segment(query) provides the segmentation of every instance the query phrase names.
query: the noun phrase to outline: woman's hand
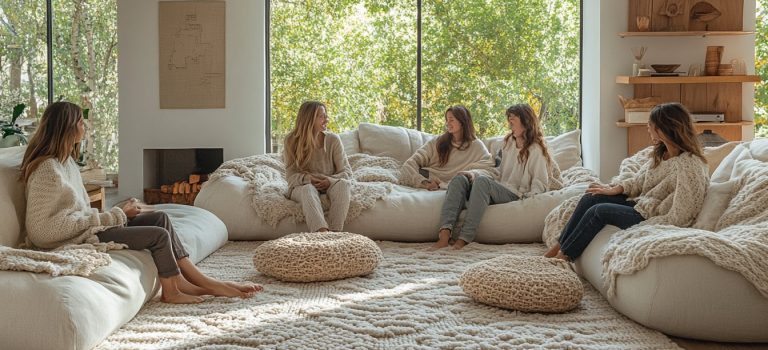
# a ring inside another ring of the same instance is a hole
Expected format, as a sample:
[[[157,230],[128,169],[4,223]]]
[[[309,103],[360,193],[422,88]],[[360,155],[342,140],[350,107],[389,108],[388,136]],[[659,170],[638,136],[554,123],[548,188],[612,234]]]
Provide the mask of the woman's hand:
[[[585,192],[595,195],[595,194],[602,195],[607,195],[609,196],[614,195],[618,195],[623,193],[624,189],[621,185],[616,186],[612,186],[595,183],[591,183]]]
[[[123,210],[125,214],[128,219],[132,219],[136,217],[137,215],[141,213],[141,209],[138,205],[138,200],[135,198],[131,198],[121,209]]]
[[[472,172],[462,171],[457,174],[458,175],[460,175],[466,177],[469,182],[472,184],[475,178],[475,174]]]
[[[424,188],[430,191],[434,191],[439,189],[439,182],[436,180],[423,180],[422,183],[421,183]]]
[[[327,178],[321,178],[313,176],[311,176],[311,182],[314,187],[319,191],[326,191],[330,186],[330,180]]]

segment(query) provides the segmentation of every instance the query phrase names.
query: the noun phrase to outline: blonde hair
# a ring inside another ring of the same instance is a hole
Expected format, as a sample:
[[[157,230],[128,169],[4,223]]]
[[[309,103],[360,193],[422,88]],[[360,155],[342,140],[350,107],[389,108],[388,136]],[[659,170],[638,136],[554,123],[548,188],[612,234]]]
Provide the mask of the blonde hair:
[[[43,161],[53,158],[63,163],[70,157],[78,160],[80,140],[76,139],[78,131],[78,123],[83,117],[82,110],[78,105],[68,102],[55,102],[47,107],[42,116],[40,124],[28,145],[22,161],[20,178],[21,182],[26,183],[31,175]]]
[[[311,157],[313,151],[318,147],[314,132],[314,121],[320,111],[320,108],[325,109],[325,105],[317,101],[306,101],[301,105],[297,114],[296,122],[294,128],[286,137],[284,143],[287,152],[293,155],[294,162],[297,168],[302,170],[306,169]],[[286,164],[287,167],[292,164]]]
[[[525,130],[523,135],[524,141],[524,145],[520,151],[518,156],[520,164],[526,164],[529,154],[529,147],[534,143],[539,145],[547,162],[551,165],[553,161],[549,153],[546,145],[538,118],[529,104],[517,104],[508,108],[506,112],[506,117],[517,116],[520,120],[522,125]],[[515,135],[511,132],[504,137],[505,146]]]
[[[682,104],[676,103],[668,103],[655,106],[651,111],[649,122],[652,126],[656,127],[674,146],[685,152],[688,152],[696,156],[706,163],[701,146],[696,134],[692,119],[688,110]],[[652,155],[654,168],[659,165],[668,151],[666,146],[663,142],[659,142],[654,147]]]

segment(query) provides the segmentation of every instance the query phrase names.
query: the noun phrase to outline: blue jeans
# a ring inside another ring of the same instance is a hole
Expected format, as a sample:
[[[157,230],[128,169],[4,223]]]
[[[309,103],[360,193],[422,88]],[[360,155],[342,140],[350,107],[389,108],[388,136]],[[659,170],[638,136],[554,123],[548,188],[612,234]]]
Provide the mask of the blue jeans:
[[[472,184],[464,175],[457,175],[450,181],[447,191],[446,198],[441,209],[441,229],[447,229],[452,231],[461,211],[466,205],[467,211],[464,222],[458,238],[468,243],[474,240],[477,228],[488,205],[504,203],[519,200],[518,196],[491,178],[483,176],[476,176]]]
[[[622,194],[612,196],[585,194],[579,202],[573,214],[562,232],[559,240],[562,252],[571,259],[574,260],[579,257],[594,238],[606,225],[612,225],[624,229],[631,227],[645,220],[640,213],[634,209],[635,203],[627,200],[627,196]]]

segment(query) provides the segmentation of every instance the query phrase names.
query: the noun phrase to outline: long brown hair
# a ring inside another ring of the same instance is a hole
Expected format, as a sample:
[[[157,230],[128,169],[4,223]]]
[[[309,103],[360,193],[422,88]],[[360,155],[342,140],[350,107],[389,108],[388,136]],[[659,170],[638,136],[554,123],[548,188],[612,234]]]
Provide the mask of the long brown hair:
[[[20,181],[26,183],[31,175],[43,161],[53,157],[63,164],[70,157],[78,160],[80,140],[76,140],[78,123],[83,117],[82,110],[78,105],[68,102],[55,102],[47,107],[43,114],[39,125],[28,145],[22,161]]]
[[[654,126],[676,147],[683,151],[688,152],[698,157],[706,163],[701,146],[696,134],[691,116],[688,110],[681,103],[666,103],[655,106],[651,111],[649,122],[650,126]],[[654,147],[652,154],[654,163],[654,167],[658,166],[663,160],[664,155],[668,152],[666,145],[662,142],[658,142]]]
[[[316,101],[305,101],[300,107],[298,111],[294,128],[286,137],[284,143],[287,152],[292,154],[296,166],[300,169],[305,169],[311,157],[313,151],[318,147],[314,132],[314,121],[320,111],[320,108],[326,109],[323,103]]]
[[[517,104],[508,108],[506,112],[506,119],[515,116],[519,118],[524,129],[523,137],[524,145],[520,151],[518,157],[519,162],[524,165],[527,161],[530,153],[529,148],[534,143],[539,145],[548,164],[552,164],[552,160],[545,142],[539,120],[531,106],[527,104]],[[504,138],[505,146],[510,140],[514,138],[513,132],[510,131]]]
[[[460,122],[462,129],[462,142],[458,149],[462,150],[467,149],[476,138],[475,131],[471,115],[469,111],[466,107],[459,105],[448,108],[444,114],[446,121],[448,112],[451,112],[455,119]],[[453,146],[453,135],[447,131],[437,138],[437,150],[439,158],[439,165],[443,166],[448,162]]]

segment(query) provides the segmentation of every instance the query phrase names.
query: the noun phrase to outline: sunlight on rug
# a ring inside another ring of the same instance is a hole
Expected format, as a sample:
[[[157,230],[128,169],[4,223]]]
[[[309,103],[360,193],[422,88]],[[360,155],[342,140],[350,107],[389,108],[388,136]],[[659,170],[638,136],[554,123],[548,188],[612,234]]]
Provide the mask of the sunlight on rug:
[[[199,264],[201,271],[221,279],[253,281],[264,284],[265,291],[252,299],[210,298],[198,305],[171,305],[154,301],[147,304],[136,317],[104,341],[97,349],[217,348],[306,349],[505,349],[532,348],[569,349],[679,349],[669,338],[617,314],[597,291],[585,282],[585,295],[579,307],[565,314],[531,314],[504,310],[474,302],[458,287],[458,276],[471,264],[504,254],[539,255],[545,251],[542,244],[492,245],[471,244],[459,252],[446,249],[435,252],[425,251],[430,244],[378,242],[385,258],[376,271],[368,276],[321,283],[283,283],[258,273],[251,265],[252,252],[261,242],[231,242]]]

